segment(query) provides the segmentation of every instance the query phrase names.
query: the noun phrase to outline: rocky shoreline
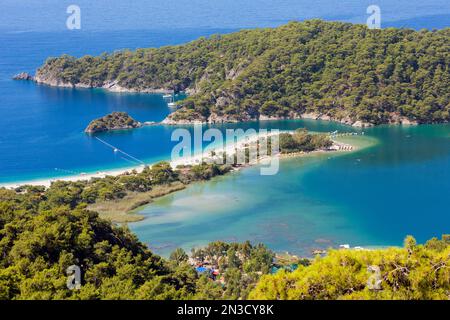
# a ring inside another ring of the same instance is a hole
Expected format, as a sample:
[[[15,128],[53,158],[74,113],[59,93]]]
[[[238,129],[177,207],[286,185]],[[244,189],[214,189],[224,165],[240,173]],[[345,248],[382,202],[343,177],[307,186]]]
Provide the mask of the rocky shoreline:
[[[53,77],[48,77],[43,74],[38,73],[34,76],[33,76],[26,72],[22,72],[12,77],[14,78],[11,79],[16,80],[32,81],[41,85],[45,85],[53,87],[68,88],[86,88],[90,89],[97,88],[104,89],[111,92],[120,93],[146,93],[165,94],[169,94],[173,92],[173,90],[165,88],[141,88],[137,89],[133,88],[126,88],[119,85],[117,80],[105,83],[101,85],[97,85],[84,83],[72,83],[61,81],[60,79]]]
[[[88,89],[97,88],[104,89],[111,92],[120,93],[146,93],[167,94],[172,93],[172,90],[167,89],[163,88],[141,88],[143,89],[126,88],[119,85],[117,80],[115,81],[105,83],[100,86],[90,84],[82,83],[77,83],[75,84],[64,82],[58,79],[47,79],[40,76],[36,76],[32,79],[37,83],[54,87],[75,88],[90,88]]]
[[[19,80],[30,81],[34,81],[34,77],[29,74],[29,73],[26,72],[22,72],[18,74],[17,73],[14,77],[13,75],[13,80]]]
[[[244,116],[239,119],[227,116],[212,114],[206,119],[173,119],[173,113],[166,117],[160,124],[167,125],[183,125],[206,124],[214,124],[231,123],[255,121],[284,120],[299,119],[306,119],[332,121],[359,128],[374,127],[376,124],[353,119],[348,116],[341,118],[335,118],[325,114],[306,112],[308,113],[298,114],[292,113],[285,117],[260,115],[257,117]],[[120,93],[143,93],[166,94],[174,92],[166,88],[126,88],[119,85],[117,80],[98,85],[83,83],[72,83],[64,82],[57,78],[47,74],[41,73],[38,71],[34,77],[25,72],[19,73],[12,78],[15,80],[33,81],[39,84],[55,87],[70,88],[100,88],[111,92]],[[412,125],[419,125],[417,121],[411,120],[398,114],[392,112],[389,124]],[[187,88],[185,92],[196,92],[194,90]]]
[[[354,120],[348,117],[337,119],[324,114],[312,113],[305,113],[301,114],[293,114],[286,117],[270,116],[261,115],[257,118],[246,118],[237,120],[232,118],[215,115],[209,116],[207,120],[196,119],[194,120],[188,120],[184,119],[176,120],[170,115],[163,120],[160,124],[171,125],[183,125],[206,124],[212,124],[235,123],[239,122],[262,121],[287,120],[302,119],[322,120],[327,121],[332,121],[355,127],[362,128],[373,127],[375,124],[358,120]],[[406,118],[396,114],[392,114],[392,121],[387,124],[414,125],[418,125],[418,121],[412,121]]]

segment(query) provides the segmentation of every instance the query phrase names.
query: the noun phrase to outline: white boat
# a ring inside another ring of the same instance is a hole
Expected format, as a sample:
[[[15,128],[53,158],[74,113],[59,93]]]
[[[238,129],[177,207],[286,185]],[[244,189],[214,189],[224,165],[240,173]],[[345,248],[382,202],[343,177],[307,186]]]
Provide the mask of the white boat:
[[[172,108],[177,106],[178,105],[174,102],[170,102],[169,104],[168,102],[168,107],[171,107]]]
[[[165,94],[167,95],[163,95],[164,100],[165,99],[170,98],[173,96],[170,94]]]

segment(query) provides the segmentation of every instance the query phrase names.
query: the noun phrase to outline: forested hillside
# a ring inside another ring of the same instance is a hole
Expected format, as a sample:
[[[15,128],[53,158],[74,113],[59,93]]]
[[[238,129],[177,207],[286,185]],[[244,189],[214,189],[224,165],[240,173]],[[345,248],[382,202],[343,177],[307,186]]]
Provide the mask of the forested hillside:
[[[404,248],[393,248],[378,250],[335,250],[329,251],[326,257],[317,259],[308,266],[301,266],[293,273],[281,271],[274,275],[264,276],[250,296],[251,299],[334,300],[338,299],[375,300],[430,300],[434,299],[445,300],[450,300],[450,235],[444,235],[441,240],[434,238],[430,240],[424,245],[418,245],[413,237],[409,236],[405,240]]]
[[[231,34],[202,38],[184,45],[116,52],[95,57],[87,56],[77,59],[67,56],[49,59],[37,72],[35,80],[42,83],[63,86],[102,87],[114,90],[157,92],[166,90],[187,91],[191,96],[182,102],[183,106],[168,119],[166,123],[197,121],[214,122],[274,118],[294,118],[302,116],[335,120],[354,125],[408,122],[418,123],[447,122],[450,118],[449,68],[450,60],[450,28],[437,31],[398,29],[369,30],[366,26],[346,23],[311,20],[304,22],[295,22],[273,29],[245,30]]]
[[[223,287],[220,282],[211,280],[208,274],[199,274],[189,262],[187,254],[181,249],[176,250],[168,260],[154,254],[125,227],[120,227],[100,217],[98,213],[87,209],[89,204],[99,201],[113,201],[123,198],[129,194],[142,193],[176,181],[186,183],[205,179],[227,172],[226,168],[204,164],[173,171],[168,163],[159,163],[138,173],[131,172],[118,177],[109,177],[77,182],[58,181],[53,183],[50,188],[25,186],[12,190],[0,189],[0,300],[17,299],[225,299],[246,298],[261,275],[269,272],[274,254],[263,245],[216,243],[195,252],[198,257],[214,256],[221,271],[220,277],[229,284]],[[66,284],[68,277],[67,268],[74,265],[80,267],[82,277],[80,290],[69,290]]]

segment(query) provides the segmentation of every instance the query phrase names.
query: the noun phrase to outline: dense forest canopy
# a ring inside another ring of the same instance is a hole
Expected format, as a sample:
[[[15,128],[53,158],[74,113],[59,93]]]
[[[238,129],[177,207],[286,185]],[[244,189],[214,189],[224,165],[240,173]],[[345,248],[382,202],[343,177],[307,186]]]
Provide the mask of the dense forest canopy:
[[[191,96],[182,102],[183,106],[170,117],[170,121],[234,121],[273,117],[298,117],[307,113],[327,119],[333,119],[351,124],[357,122],[371,124],[406,121],[422,123],[447,122],[450,118],[449,68],[450,60],[450,28],[436,31],[387,28],[380,30],[370,30],[364,25],[316,20],[294,22],[275,28],[247,30],[225,35],[217,35],[197,40],[184,45],[116,52],[95,57],[87,56],[78,59],[68,56],[50,59],[37,71],[36,81],[50,84],[108,88],[115,86],[136,91],[167,90],[187,90]]]
[[[204,164],[173,171],[168,163],[163,162],[146,169],[141,173],[129,173],[121,176],[77,182],[56,181],[49,188],[30,186],[23,186],[14,190],[0,189],[0,300],[13,299],[226,299],[245,298],[262,274],[268,273],[274,254],[263,245],[254,246],[247,242],[241,244],[216,242],[193,252],[196,257],[212,260],[209,256],[213,255],[227,286],[211,279],[208,274],[199,274],[187,260],[187,254],[181,249],[177,249],[168,260],[155,255],[125,227],[116,225],[102,218],[95,212],[88,209],[88,205],[97,201],[111,201],[125,197],[128,192],[143,192],[174,181],[184,182],[207,179],[227,171],[226,167]],[[67,268],[74,265],[80,267],[82,276],[80,290],[70,290],[67,286]]]

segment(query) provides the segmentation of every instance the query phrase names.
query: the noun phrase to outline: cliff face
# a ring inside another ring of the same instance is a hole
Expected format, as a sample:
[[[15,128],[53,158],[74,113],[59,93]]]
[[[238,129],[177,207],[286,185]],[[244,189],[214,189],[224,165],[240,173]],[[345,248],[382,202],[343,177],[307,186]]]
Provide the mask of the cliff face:
[[[270,119],[312,118],[337,121],[356,126],[364,126],[388,123],[429,123],[448,122],[450,118],[450,57],[448,53],[448,40],[450,36],[450,29],[435,31],[417,31],[402,29],[367,30],[366,26],[313,20],[300,23],[292,23],[273,29],[244,30],[236,33],[199,39],[184,45],[122,52],[95,57],[87,56],[78,59],[66,56],[49,60],[37,71],[35,81],[49,85],[71,87],[98,87],[113,91],[150,92],[186,91],[189,95],[180,108],[167,118],[163,123],[228,122]]]
[[[38,69],[34,78],[26,79],[29,80],[33,80],[37,83],[56,87],[79,88],[101,88],[113,92],[130,92],[155,93],[159,93],[163,94],[172,92],[172,90],[168,88],[153,88],[145,87],[141,88],[125,87],[119,84],[117,79],[105,81],[99,81],[95,82],[87,80],[73,81],[68,80],[61,76],[61,74],[65,69],[56,69],[56,70],[47,64]]]
[[[85,132],[90,134],[107,131],[114,130],[119,130],[137,128],[142,126],[142,124],[134,119],[124,112],[114,112],[110,114],[98,119],[92,120],[85,130]]]
[[[34,81],[39,84],[43,84],[51,86],[60,87],[87,87],[89,86],[84,86],[80,83],[74,84],[67,82],[64,81],[57,76],[57,75],[50,72],[37,72],[34,78]]]

